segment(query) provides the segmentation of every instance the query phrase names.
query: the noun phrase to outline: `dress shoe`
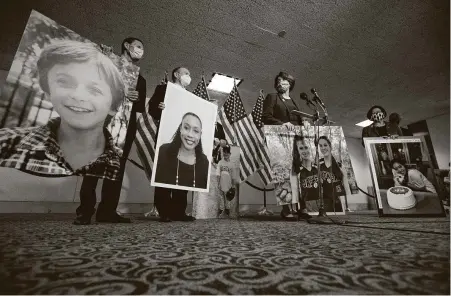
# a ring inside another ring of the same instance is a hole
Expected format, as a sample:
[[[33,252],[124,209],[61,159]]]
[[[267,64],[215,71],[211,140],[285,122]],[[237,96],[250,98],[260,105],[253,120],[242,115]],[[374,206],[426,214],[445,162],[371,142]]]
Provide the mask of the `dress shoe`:
[[[313,217],[307,213],[303,212],[299,212],[297,213],[298,217],[298,220],[304,219],[305,220],[311,219]]]
[[[102,223],[131,223],[131,219],[129,218],[124,217],[116,213],[114,213],[114,214],[106,216],[102,215],[100,215],[96,217],[96,221]]]
[[[78,215],[74,221],[73,224],[76,225],[87,225],[91,224],[91,218],[90,216]]]
[[[283,209],[280,214],[283,219],[287,221],[296,221],[295,216],[289,212],[285,212]]]

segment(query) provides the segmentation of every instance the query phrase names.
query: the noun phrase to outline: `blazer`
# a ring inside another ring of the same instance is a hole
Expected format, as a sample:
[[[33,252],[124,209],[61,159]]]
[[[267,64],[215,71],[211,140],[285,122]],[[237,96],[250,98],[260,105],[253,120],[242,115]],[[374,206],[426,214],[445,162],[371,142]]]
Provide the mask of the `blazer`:
[[[178,159],[177,161],[177,154],[171,153],[170,148],[171,143],[167,143],[160,146],[159,150],[158,159],[155,176],[155,182],[175,185]],[[196,188],[207,188],[208,174],[209,166],[209,162],[206,155],[202,154],[201,156],[196,159],[195,174]]]
[[[281,125],[287,122],[290,122],[295,125],[302,125],[302,117],[291,114],[287,107],[287,103],[283,102],[279,94],[272,93],[267,95],[263,103],[263,109],[262,120],[264,124],[269,125]],[[301,101],[302,100],[295,98],[290,99],[294,105],[296,110],[300,111]]]

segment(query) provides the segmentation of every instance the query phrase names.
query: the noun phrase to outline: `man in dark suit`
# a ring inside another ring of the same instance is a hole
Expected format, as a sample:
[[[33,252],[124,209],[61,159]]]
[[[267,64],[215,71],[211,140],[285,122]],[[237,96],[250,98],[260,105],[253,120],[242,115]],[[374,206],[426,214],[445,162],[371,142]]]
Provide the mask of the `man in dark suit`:
[[[119,202],[126,162],[134,140],[136,136],[137,124],[136,126],[137,114],[145,111],[146,95],[146,80],[139,74],[137,82],[136,91],[127,91],[127,99],[133,102],[132,108],[121,159],[119,175],[119,179],[115,181],[104,179],[102,189],[101,201],[96,212],[96,221],[110,223],[131,223],[130,219],[119,215],[116,211]],[[90,224],[92,215],[95,211],[96,197],[96,189],[99,178],[88,176],[84,176],[80,192],[80,206],[77,210],[77,217],[73,224],[80,225]],[[142,58],[144,51],[143,43],[139,38],[130,37],[123,40],[122,45],[122,53],[121,58],[127,61],[135,64]]]
[[[186,215],[187,199],[187,190],[179,190],[160,187],[155,187],[154,199],[155,205],[160,215],[160,222],[171,222],[172,220],[179,221],[194,221],[196,218]],[[167,85],[165,84],[161,84],[156,87],[156,89],[149,102],[149,112],[158,128],[159,129],[161,114],[165,106],[164,101]],[[177,67],[172,72],[172,82],[176,85],[185,88],[191,83],[190,73],[189,70],[184,67]],[[158,130],[157,132],[157,138],[158,136]]]

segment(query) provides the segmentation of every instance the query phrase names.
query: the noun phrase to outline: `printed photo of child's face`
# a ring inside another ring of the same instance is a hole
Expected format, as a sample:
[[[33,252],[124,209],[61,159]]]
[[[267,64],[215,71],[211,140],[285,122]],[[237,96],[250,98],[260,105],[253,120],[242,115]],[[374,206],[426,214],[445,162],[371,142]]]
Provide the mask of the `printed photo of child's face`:
[[[49,97],[53,105],[56,112],[61,116],[62,120],[66,122],[72,127],[78,129],[90,129],[103,124],[108,114],[113,112],[111,111],[112,99],[112,92],[110,86],[104,78],[95,62],[86,62],[83,63],[56,64],[48,73]]]

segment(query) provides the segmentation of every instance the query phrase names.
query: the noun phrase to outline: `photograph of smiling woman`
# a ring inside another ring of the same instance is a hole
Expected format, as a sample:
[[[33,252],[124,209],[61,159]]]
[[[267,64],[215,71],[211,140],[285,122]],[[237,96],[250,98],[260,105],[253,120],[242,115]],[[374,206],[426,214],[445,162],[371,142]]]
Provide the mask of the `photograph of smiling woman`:
[[[209,162],[207,156],[203,153],[202,138],[202,122],[199,116],[191,112],[183,114],[181,122],[174,135],[171,142],[161,145],[158,154],[158,162],[155,177],[155,182],[160,183],[186,187],[201,188],[207,188]]]

